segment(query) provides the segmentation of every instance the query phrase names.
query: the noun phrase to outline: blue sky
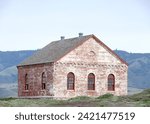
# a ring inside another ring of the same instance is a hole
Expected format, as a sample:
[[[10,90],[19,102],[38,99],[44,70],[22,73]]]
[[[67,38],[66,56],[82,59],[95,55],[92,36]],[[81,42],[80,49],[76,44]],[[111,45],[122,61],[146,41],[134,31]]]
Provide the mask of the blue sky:
[[[112,49],[118,49],[125,50],[129,52],[150,53],[150,0],[0,0],[0,51],[25,50],[38,49],[43,47],[52,41],[59,40],[61,35],[66,37],[64,38],[69,38],[78,36],[78,33],[81,32],[85,35],[90,34],[94,34],[107,45]]]

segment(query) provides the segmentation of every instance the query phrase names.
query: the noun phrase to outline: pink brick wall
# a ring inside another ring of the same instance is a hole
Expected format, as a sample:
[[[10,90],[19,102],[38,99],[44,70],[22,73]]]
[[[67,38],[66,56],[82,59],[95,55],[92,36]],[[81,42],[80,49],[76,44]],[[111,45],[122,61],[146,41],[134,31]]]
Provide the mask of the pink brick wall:
[[[106,93],[111,93],[117,95],[126,95],[127,93],[127,73],[128,67],[119,60],[107,50],[101,46],[92,38],[91,38],[85,42],[81,45],[66,55],[56,62],[49,64],[32,65],[28,66],[18,67],[18,95],[21,96],[52,96],[60,98],[68,98],[78,96],[99,96]],[[75,76],[75,90],[67,90],[67,75],[69,72],[73,72]],[[107,88],[107,78],[109,74],[114,74],[115,78],[115,91],[108,91]],[[88,74],[92,72],[95,76],[95,90],[93,91],[87,90],[88,78]],[[41,77],[43,72],[45,72],[47,79],[46,90],[42,90],[41,87]],[[26,73],[29,74],[30,82],[29,81],[30,87],[28,91],[27,92],[24,88],[25,81],[24,77]]]
[[[53,84],[53,64],[41,64],[39,65],[34,65],[28,66],[18,67],[18,96],[47,96],[47,95],[49,96],[53,95],[53,88],[52,90]],[[42,82],[41,80],[42,74],[44,71],[47,79],[46,88],[45,90],[42,90],[42,86],[41,82]],[[28,74],[29,78],[29,90],[25,90],[25,75]]]
[[[107,93],[111,93],[117,95],[126,95],[127,93],[127,71],[128,69],[127,65],[123,64],[111,54],[104,48],[98,44],[95,40],[91,38],[80,46],[69,53],[54,64],[54,93],[56,97],[65,97],[86,96],[98,96]],[[72,71],[75,75],[75,90],[73,91],[68,91],[67,88],[67,74]],[[88,76],[89,73],[94,73],[96,79],[95,80],[95,90],[93,91],[87,90],[87,86]],[[107,88],[107,78],[109,74],[114,74],[115,78],[115,91],[108,91]]]

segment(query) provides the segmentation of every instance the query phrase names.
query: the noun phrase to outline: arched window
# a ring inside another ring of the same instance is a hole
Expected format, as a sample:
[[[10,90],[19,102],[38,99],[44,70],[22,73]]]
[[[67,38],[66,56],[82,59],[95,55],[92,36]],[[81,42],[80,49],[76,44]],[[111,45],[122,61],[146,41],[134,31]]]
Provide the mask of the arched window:
[[[95,75],[92,73],[91,72],[88,76],[88,90],[95,90]]]
[[[69,74],[68,72],[67,79],[67,90],[74,90],[75,78],[74,74],[71,72]]]
[[[25,90],[29,90],[29,81],[28,74],[26,74],[25,77]]]
[[[46,88],[46,77],[44,71],[42,74],[42,90],[45,90]]]
[[[109,74],[108,79],[108,90],[110,91],[114,91],[115,89],[115,76],[113,74]]]

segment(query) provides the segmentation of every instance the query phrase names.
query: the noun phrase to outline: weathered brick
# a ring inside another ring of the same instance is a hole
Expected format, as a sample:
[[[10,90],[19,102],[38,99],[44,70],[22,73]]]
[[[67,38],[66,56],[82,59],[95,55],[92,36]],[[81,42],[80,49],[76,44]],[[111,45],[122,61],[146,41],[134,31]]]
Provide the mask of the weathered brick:
[[[122,62],[106,48],[102,46],[92,38],[90,38],[85,42],[78,47],[74,49],[66,55],[57,61],[53,63],[42,64],[23,66],[18,67],[18,95],[21,96],[52,96],[58,98],[69,98],[77,96],[98,96],[102,95],[106,93],[111,93],[115,95],[126,95],[127,93],[127,76],[128,66]],[[70,72],[74,73],[75,77],[75,89],[73,90],[67,90],[67,76],[69,72]],[[115,77],[115,91],[108,91],[107,87],[108,83],[107,81],[108,77],[109,74],[113,74]],[[88,85],[88,74],[89,74],[92,73],[95,75],[95,90],[91,91],[87,89]],[[46,86],[46,90],[42,90],[41,87],[41,77],[43,72],[45,72],[47,80]],[[30,87],[28,91],[25,90],[25,75],[29,73],[29,80],[30,78],[29,85]]]

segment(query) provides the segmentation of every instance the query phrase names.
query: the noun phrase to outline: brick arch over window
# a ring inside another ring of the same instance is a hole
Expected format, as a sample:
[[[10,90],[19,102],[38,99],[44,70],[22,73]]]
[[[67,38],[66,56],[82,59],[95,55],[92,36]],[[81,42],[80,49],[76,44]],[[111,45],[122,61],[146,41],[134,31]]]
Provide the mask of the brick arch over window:
[[[108,90],[111,91],[115,91],[115,76],[113,74],[109,74],[108,77]]]
[[[42,80],[41,78],[42,82],[42,90],[45,90],[46,88],[46,76],[44,72],[42,74]]]
[[[75,73],[69,72],[67,76],[67,90],[74,90],[75,82],[75,78],[74,74]]]
[[[25,74],[25,88],[24,86],[25,90],[29,90],[29,79],[28,74]]]
[[[88,76],[88,90],[95,90],[95,75],[92,73],[91,72]]]

